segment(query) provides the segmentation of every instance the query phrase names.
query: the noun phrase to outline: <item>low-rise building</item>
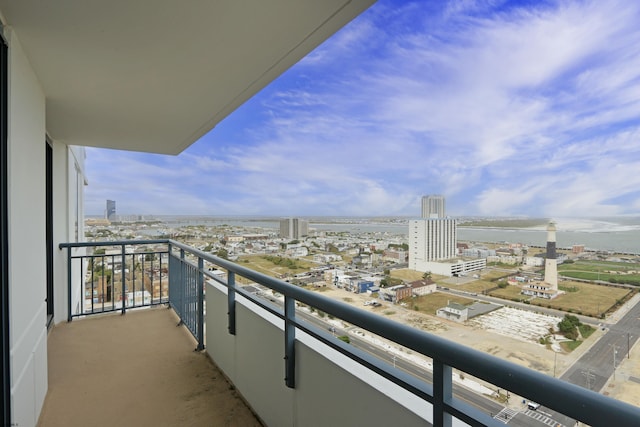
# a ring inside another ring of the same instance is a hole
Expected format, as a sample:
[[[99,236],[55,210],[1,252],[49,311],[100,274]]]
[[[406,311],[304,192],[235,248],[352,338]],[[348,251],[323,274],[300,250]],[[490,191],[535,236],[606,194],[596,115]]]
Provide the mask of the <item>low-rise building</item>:
[[[431,280],[418,280],[409,283],[409,285],[412,289],[412,294],[416,296],[426,295],[432,293],[436,291],[437,287],[436,283]]]
[[[468,307],[458,303],[453,302],[449,302],[447,306],[439,309],[436,311],[437,316],[450,320],[453,320],[459,322],[465,322],[468,318],[469,312]]]
[[[397,285],[391,287],[381,288],[379,292],[379,297],[384,300],[391,302],[395,304],[404,299],[412,296],[413,287],[405,285]]]
[[[487,260],[483,258],[484,259],[475,259],[465,260],[461,259],[439,262],[430,262],[421,264],[419,269],[417,271],[429,272],[436,274],[450,277],[464,275],[471,271],[483,270],[486,266]]]

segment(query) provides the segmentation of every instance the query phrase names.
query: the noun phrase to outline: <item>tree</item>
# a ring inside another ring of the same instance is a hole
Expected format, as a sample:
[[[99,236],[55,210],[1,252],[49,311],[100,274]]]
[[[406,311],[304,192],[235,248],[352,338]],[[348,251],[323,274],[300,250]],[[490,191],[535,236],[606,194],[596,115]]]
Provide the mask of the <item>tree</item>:
[[[145,261],[153,261],[157,258],[156,257],[155,253],[148,253],[146,254],[145,255]]]
[[[558,323],[558,327],[561,333],[567,338],[573,340],[577,340],[578,336],[579,336],[578,332],[578,328],[581,324],[580,320],[575,316],[568,314],[566,314],[564,318]]]
[[[430,271],[426,271],[422,276],[423,279],[426,280],[431,280],[432,275]]]
[[[217,256],[224,259],[228,259],[228,251],[225,249],[221,249],[216,252],[216,256]]]

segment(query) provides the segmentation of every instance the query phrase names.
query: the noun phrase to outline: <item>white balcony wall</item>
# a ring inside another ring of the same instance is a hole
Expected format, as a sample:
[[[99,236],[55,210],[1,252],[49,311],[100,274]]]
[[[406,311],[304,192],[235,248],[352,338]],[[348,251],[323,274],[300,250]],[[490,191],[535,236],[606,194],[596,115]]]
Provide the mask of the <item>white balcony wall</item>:
[[[45,156],[46,126],[45,95],[16,34],[9,28],[4,29],[9,44],[8,139],[9,263],[9,269],[12,416],[15,425],[32,426],[36,424],[48,387],[47,377],[46,240],[46,163]],[[52,140],[53,156],[53,200],[54,322],[66,321],[67,305],[66,252],[56,249],[59,242],[82,241],[84,235],[83,188],[86,182],[84,171],[84,147],[70,147],[63,143]],[[80,301],[80,286],[74,299]],[[80,280],[78,273],[75,280]]]
[[[236,315],[236,336],[228,334],[226,289],[216,284],[208,284],[206,291],[207,316],[206,321],[206,344],[208,354],[223,371],[262,420],[269,426],[327,426],[382,425],[422,426],[431,421],[431,406],[392,383],[305,334],[298,331],[296,345],[296,389],[287,388],[284,381],[284,342],[282,321],[238,296]]]
[[[27,426],[35,425],[47,391],[46,302],[45,195],[45,96],[15,33],[6,29],[9,46],[9,107],[8,146],[9,254],[11,371],[12,385],[12,411],[14,425]]]

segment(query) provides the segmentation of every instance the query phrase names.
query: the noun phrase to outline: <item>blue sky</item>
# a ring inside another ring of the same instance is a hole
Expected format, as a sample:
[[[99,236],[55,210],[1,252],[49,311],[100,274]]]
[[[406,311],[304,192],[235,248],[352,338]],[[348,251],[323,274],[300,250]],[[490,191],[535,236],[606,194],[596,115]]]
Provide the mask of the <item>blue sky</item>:
[[[115,199],[119,214],[273,215],[419,216],[421,195],[436,193],[446,195],[448,215],[579,217],[640,214],[640,3],[636,0],[532,1],[380,1],[305,58],[179,156],[166,156],[88,148],[86,165],[89,182],[85,195],[86,214],[103,215],[106,199]]]

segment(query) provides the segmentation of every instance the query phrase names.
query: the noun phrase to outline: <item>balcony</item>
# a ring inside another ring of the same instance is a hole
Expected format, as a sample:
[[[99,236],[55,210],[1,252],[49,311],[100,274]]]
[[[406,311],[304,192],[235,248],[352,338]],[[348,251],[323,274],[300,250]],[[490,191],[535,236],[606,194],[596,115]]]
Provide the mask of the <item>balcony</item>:
[[[39,427],[84,425],[101,426],[127,425],[134,426],[177,426],[182,425],[205,426],[258,426],[262,425],[233,389],[222,374],[204,353],[193,351],[197,343],[186,329],[176,326],[179,320],[173,311],[161,307],[127,313],[126,317],[118,314],[97,316],[56,326],[51,332],[48,341],[49,392],[40,418]]]
[[[145,374],[127,367],[127,362],[138,359],[146,353],[170,354],[159,342],[136,348],[136,330],[141,331],[146,318],[165,313],[163,319],[151,322],[172,324],[180,321],[192,335],[192,346],[205,352],[190,355],[207,355],[232,383],[235,389],[266,425],[279,426],[373,425],[504,426],[496,412],[470,400],[454,379],[463,374],[562,414],[572,423],[576,420],[589,425],[636,425],[640,415],[640,408],[624,403],[395,322],[264,275],[171,240],[62,244],[68,253],[70,301],[69,319],[110,311],[126,313],[134,308],[168,304],[178,316],[171,322],[166,317],[170,310],[146,309],[144,313],[100,317],[104,329],[128,323],[117,346],[119,354],[110,359],[113,371],[129,372],[113,386],[127,391],[137,382],[150,383],[162,373],[152,371]],[[395,362],[385,361],[351,343],[346,343],[335,336],[335,328],[327,328],[306,315],[305,307],[311,307],[347,324],[359,327],[429,359],[433,369],[422,369],[416,377],[397,366]],[[126,400],[117,416],[123,419],[140,415],[154,406],[134,398]],[[54,379],[60,374],[54,362],[50,365],[51,389],[42,418],[44,426],[51,407],[57,407]],[[51,335],[52,358],[58,350],[56,336],[99,321],[90,319],[62,326]],[[94,382],[74,375],[68,388],[81,389]],[[75,253],[85,247],[104,247],[105,252]],[[148,339],[163,341],[164,334],[148,332]],[[512,414],[503,416],[513,425],[519,425]],[[62,348],[73,347],[77,344],[61,344]],[[86,338],[99,343],[107,339]],[[214,274],[211,270],[216,267],[223,273]],[[114,337],[111,346],[119,341]]]

